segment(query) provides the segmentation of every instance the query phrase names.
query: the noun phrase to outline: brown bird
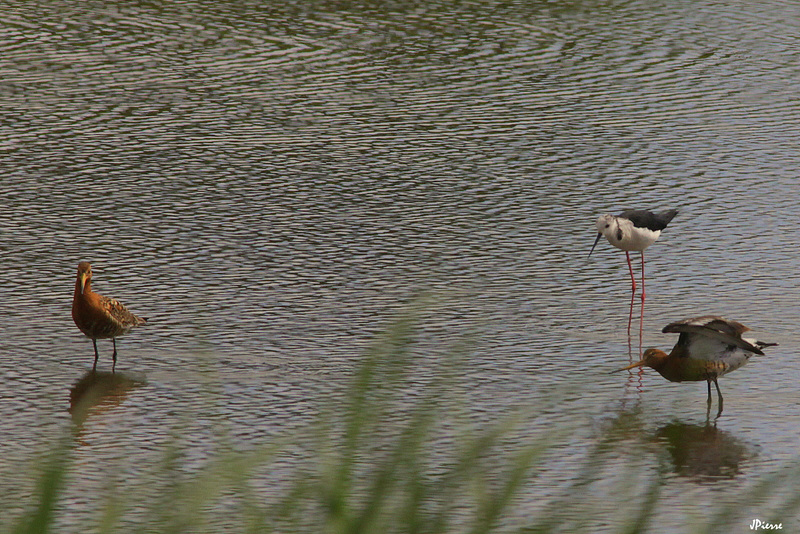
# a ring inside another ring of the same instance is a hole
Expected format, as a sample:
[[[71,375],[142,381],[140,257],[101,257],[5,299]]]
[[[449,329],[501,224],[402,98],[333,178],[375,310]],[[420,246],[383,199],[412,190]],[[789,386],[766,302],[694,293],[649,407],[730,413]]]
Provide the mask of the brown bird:
[[[138,317],[126,309],[122,304],[115,300],[95,293],[91,290],[92,270],[90,262],[79,262],[72,309],[72,317],[77,327],[88,337],[92,339],[94,348],[95,357],[93,371],[97,368],[98,354],[96,340],[111,338],[114,345],[112,371],[114,373],[117,357],[115,338],[128,333],[132,328],[146,323],[147,319]]]
[[[641,360],[616,371],[622,371],[644,366],[652,368],[668,380],[673,382],[706,380],[708,385],[708,404],[711,405],[711,383],[713,382],[718,393],[719,413],[722,412],[723,399],[716,379],[745,365],[753,354],[764,355],[762,348],[778,345],[741,337],[749,328],[739,323],[716,316],[701,316],[671,323],[662,329],[663,333],[680,333],[679,339],[669,355],[658,349],[650,348],[645,351]]]

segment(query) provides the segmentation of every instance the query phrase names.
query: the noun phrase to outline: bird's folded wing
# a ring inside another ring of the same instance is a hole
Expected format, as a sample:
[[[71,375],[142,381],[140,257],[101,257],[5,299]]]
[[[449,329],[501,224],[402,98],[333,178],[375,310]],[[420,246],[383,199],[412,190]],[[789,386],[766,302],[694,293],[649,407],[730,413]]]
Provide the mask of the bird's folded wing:
[[[102,304],[103,308],[110,317],[124,327],[128,327],[135,326],[144,322],[139,318],[128,310],[126,307],[116,300],[108,297],[102,297]]]
[[[739,328],[735,328],[736,334],[732,335],[729,331],[725,331],[706,325],[688,324],[684,322],[678,322],[666,326],[663,330],[664,333],[683,333],[701,335],[710,338],[719,340],[726,344],[736,346],[750,352],[761,355],[765,355],[762,350],[741,338],[738,332]],[[745,326],[737,324],[746,330]]]

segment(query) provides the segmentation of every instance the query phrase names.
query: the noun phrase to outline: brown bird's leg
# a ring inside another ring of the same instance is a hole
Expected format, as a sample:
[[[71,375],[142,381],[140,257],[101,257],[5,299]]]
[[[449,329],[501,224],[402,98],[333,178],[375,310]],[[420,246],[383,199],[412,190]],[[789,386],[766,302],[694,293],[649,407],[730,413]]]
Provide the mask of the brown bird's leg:
[[[117,352],[116,347],[115,338],[112,338],[113,348],[113,352],[112,357],[113,361],[112,366],[112,375],[115,371],[115,367],[117,359]]]
[[[712,401],[711,396],[711,379],[709,378],[707,379],[708,393],[707,403],[710,407]]]
[[[717,378],[713,376],[713,381],[718,393],[719,408],[717,416],[721,415],[723,408],[723,397],[722,397],[720,389],[718,385]],[[709,388],[710,390],[710,386],[709,384]]]
[[[96,372],[96,367],[98,360],[99,357],[95,339],[93,338],[92,340],[93,342],[95,358],[94,361],[92,372]]]

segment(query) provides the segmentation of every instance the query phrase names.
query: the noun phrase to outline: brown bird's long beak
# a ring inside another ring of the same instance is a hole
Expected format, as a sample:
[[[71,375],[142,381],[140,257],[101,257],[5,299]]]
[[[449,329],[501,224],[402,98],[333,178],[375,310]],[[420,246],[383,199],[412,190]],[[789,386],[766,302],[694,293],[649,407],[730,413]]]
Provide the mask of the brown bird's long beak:
[[[590,257],[593,251],[603,234],[599,233],[598,233],[597,237],[591,249],[588,257]]]
[[[79,277],[80,284],[81,294],[84,294],[86,279],[86,274],[81,274]]]
[[[644,366],[645,364],[644,360],[641,360],[637,362],[624,367],[610,372],[614,373],[632,369],[635,368]]]

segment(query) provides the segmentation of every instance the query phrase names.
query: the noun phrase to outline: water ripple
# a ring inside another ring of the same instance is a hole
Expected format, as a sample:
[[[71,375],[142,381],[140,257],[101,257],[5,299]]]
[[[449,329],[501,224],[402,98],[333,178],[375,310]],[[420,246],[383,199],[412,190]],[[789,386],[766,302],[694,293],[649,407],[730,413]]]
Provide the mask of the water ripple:
[[[648,290],[644,343],[667,349],[675,340],[659,331],[666,323],[687,316],[719,312],[741,321],[781,347],[727,379],[733,415],[725,431],[733,443],[761,442],[766,450],[748,465],[757,476],[773,461],[793,457],[797,423],[790,396],[795,390],[798,311],[796,175],[798,111],[793,3],[678,2],[667,9],[644,2],[504,3],[478,2],[455,6],[441,3],[380,5],[219,3],[84,6],[65,3],[8,7],[0,33],[0,91],[8,111],[0,123],[0,245],[13,287],[0,303],[4,381],[13,388],[0,393],[7,428],[1,474],[26,458],[19,441],[47,442],[66,418],[67,391],[92,362],[91,343],[75,329],[69,314],[76,262],[94,261],[97,291],[116,297],[152,323],[120,340],[120,369],[147,374],[147,383],[87,422],[79,461],[121,462],[127,454],[147,464],[168,439],[167,428],[185,424],[192,470],[213,452],[204,445],[217,424],[229,420],[234,441],[251,444],[307,423],[342,390],[361,352],[411,298],[432,293],[436,304],[420,321],[414,349],[420,361],[406,394],[418,397],[432,380],[433,361],[464,345],[466,394],[475,420],[494,421],[515,406],[550,402],[554,387],[567,391],[558,409],[547,409],[527,432],[604,417],[622,396],[643,406],[642,434],[654,434],[672,413],[702,411],[702,385],[671,385],[646,373],[634,392],[608,371],[627,361],[628,276],[623,253],[605,244],[587,259],[597,215],[629,208],[679,208],[679,215],[647,254]],[[596,437],[585,428],[563,452],[565,458],[578,457]],[[567,481],[575,470],[556,461],[546,466],[554,481]],[[80,485],[101,493],[102,480],[87,475]],[[111,357],[103,341],[103,367]]]

